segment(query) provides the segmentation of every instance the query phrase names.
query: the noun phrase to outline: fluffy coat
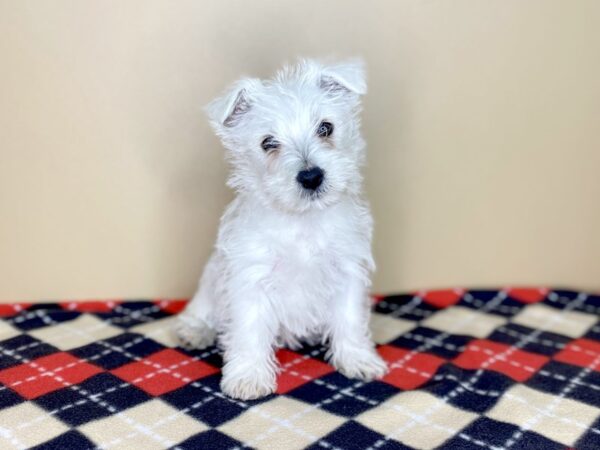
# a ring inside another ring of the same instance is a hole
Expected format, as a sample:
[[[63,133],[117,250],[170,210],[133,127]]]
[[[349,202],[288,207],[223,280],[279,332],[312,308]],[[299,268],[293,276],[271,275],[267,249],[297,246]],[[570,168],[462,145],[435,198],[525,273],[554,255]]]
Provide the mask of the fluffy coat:
[[[286,67],[269,80],[243,79],[207,107],[212,127],[223,142],[232,169],[228,184],[237,194],[222,217],[215,249],[200,280],[198,291],[178,320],[176,331],[182,343],[189,348],[203,348],[214,343],[216,336],[225,352],[221,388],[227,394],[238,399],[253,399],[272,393],[276,387],[277,364],[274,354],[277,346],[298,347],[301,341],[322,342],[329,345],[327,356],[332,364],[346,376],[368,380],[384,375],[387,369],[371,342],[368,326],[370,307],[368,291],[374,266],[371,250],[372,219],[367,202],[363,199],[361,169],[365,156],[365,144],[360,134],[361,96],[367,92],[362,64],[356,61],[329,66],[312,61],[302,61],[294,66]],[[317,167],[324,172],[322,183],[316,190],[303,188],[298,178],[299,172]],[[319,131],[325,120],[334,130],[327,137]],[[263,149],[266,137],[274,148]]]

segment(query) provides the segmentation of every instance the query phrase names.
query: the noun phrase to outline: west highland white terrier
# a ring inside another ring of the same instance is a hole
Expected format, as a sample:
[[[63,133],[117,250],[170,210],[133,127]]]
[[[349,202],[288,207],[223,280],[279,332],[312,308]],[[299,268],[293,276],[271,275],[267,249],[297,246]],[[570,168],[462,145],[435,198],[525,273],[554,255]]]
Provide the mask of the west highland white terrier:
[[[327,358],[343,375],[364,380],[379,378],[387,372],[387,366],[374,349],[369,330],[370,300],[368,294],[374,264],[371,251],[372,218],[367,202],[363,199],[361,170],[365,157],[365,143],[360,133],[361,96],[367,92],[363,65],[358,60],[329,66],[305,59],[294,66],[285,67],[269,80],[242,78],[223,96],[212,102],[207,108],[211,124],[226,149],[231,168],[228,184],[237,194],[222,217],[215,249],[205,268],[196,294],[178,319],[175,330],[184,347],[201,349],[213,344],[217,336],[224,353],[221,387],[224,393],[237,399],[253,399],[275,392],[278,368],[274,350],[279,347],[299,348],[301,341],[328,344]]]

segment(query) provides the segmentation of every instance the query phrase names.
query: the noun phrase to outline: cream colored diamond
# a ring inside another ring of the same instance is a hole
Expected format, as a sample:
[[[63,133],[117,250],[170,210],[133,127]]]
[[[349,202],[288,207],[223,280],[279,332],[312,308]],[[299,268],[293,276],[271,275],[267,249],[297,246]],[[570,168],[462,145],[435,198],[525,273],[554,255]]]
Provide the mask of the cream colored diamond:
[[[177,318],[176,315],[159,320],[155,320],[130,328],[130,331],[141,334],[168,347],[175,347],[179,344],[173,331],[173,326]]]
[[[130,409],[107,418],[91,422],[78,428],[81,432],[87,436],[100,447],[118,450],[129,450],[133,448],[138,448],[146,450],[161,449],[173,446],[193,435],[208,429],[206,425],[167,405],[159,399],[154,399]]]
[[[236,418],[219,427],[219,430],[232,437],[247,444],[251,447],[261,450],[283,449],[290,450],[305,448],[345,422],[344,419],[308,404],[285,397],[279,397],[271,401],[254,406]]]
[[[452,334],[458,334],[469,335],[481,338],[487,337],[494,329],[507,323],[507,319],[497,315],[484,313],[460,306],[456,306],[442,310],[432,315],[421,323],[424,326],[432,328]]]
[[[532,328],[553,332],[574,338],[582,336],[597,320],[596,316],[575,311],[569,311],[557,309],[541,304],[534,304],[526,307],[518,314],[513,318],[513,322],[519,324]]]
[[[42,409],[28,402],[0,411],[0,449],[29,448],[51,439],[67,431],[68,427]],[[27,426],[28,422],[36,425],[34,426]]]
[[[471,413],[452,406],[431,394],[418,391],[409,391],[398,394],[376,407],[358,416],[355,420],[363,425],[395,440],[420,449],[431,449],[437,447],[456,434],[467,425],[477,418],[477,414]]]
[[[372,312],[370,322],[370,327],[374,341],[379,344],[385,344],[397,338],[403,334],[415,328],[416,323],[408,320],[397,318],[387,315]]]
[[[6,322],[0,321],[0,341],[6,340],[14,337],[20,334],[22,333],[17,329],[8,323]]]
[[[123,333],[123,330],[97,318],[89,314],[83,314],[74,320],[42,328],[29,332],[29,334],[62,350],[66,350],[87,345],[96,341],[109,338],[119,334]]]
[[[559,397],[541,392],[522,385],[515,385],[502,396],[500,400],[486,415],[493,419],[514,424],[521,427],[526,427],[544,436],[571,447],[600,415],[600,409],[591,406],[571,399]]]

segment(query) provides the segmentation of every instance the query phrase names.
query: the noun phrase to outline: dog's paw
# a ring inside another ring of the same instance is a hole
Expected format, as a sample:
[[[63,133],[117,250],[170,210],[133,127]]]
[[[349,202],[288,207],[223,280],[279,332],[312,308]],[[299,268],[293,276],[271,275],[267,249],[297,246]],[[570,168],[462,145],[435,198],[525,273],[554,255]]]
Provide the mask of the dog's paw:
[[[269,370],[257,366],[243,370],[239,370],[239,367],[231,367],[231,363],[227,363],[223,368],[223,376],[220,385],[222,392],[230,397],[241,400],[251,400],[267,396],[275,391],[276,387],[275,375]]]
[[[369,381],[381,378],[388,373],[388,367],[386,363],[377,353],[373,348],[349,351],[333,356],[332,361],[333,365],[344,375],[349,378],[359,379],[365,381]]]
[[[183,316],[179,316],[176,321],[174,327],[174,331],[182,347],[189,350],[198,349],[203,349],[214,344],[216,336],[216,332],[207,324],[201,319]]]

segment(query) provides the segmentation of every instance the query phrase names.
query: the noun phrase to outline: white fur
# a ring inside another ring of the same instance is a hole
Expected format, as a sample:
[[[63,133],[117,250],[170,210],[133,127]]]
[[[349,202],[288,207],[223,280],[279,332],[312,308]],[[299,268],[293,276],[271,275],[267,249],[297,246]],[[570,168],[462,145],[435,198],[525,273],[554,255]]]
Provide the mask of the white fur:
[[[329,343],[328,358],[335,367],[348,376],[367,380],[384,375],[388,368],[375,351],[368,331],[370,275],[374,267],[371,251],[372,218],[367,204],[363,199],[361,170],[366,146],[360,134],[360,97],[367,90],[362,65],[356,61],[327,67],[312,61],[302,61],[297,65],[284,68],[272,80],[242,79],[229,92],[209,105],[208,110],[212,125],[225,146],[232,169],[228,183],[238,194],[223,215],[215,249],[204,271],[197,292],[179,319],[176,330],[183,344],[194,349],[212,345],[217,334],[224,351],[222,390],[234,398],[251,399],[272,393],[276,387],[277,366],[273,351],[279,346],[298,347],[303,340]],[[309,195],[296,180],[297,172],[317,166],[323,168],[325,175],[320,195]],[[260,147],[265,135],[273,135],[281,144],[280,148],[267,153]],[[318,137],[315,130],[324,119],[334,124],[334,131],[329,138]]]

